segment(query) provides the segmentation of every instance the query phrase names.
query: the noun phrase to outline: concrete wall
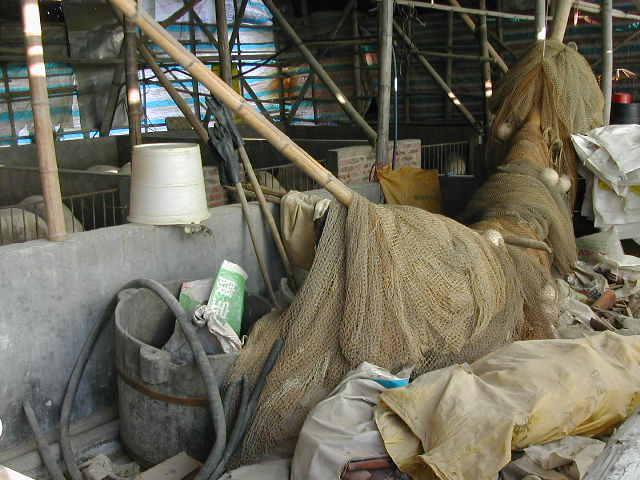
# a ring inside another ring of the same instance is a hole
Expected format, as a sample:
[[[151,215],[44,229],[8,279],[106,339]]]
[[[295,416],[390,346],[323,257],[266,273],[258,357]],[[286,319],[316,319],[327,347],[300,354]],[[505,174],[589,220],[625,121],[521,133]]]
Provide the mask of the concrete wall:
[[[58,420],[61,401],[70,370],[91,327],[101,316],[107,304],[125,283],[136,278],[149,278],[160,280],[205,278],[214,275],[223,259],[227,259],[242,265],[249,274],[248,291],[264,293],[264,287],[239,205],[229,205],[212,209],[206,224],[213,234],[186,235],[178,227],[156,227],[130,224],[75,234],[66,242],[54,243],[43,240],[0,247],[0,416],[6,429],[0,441],[0,456],[12,446],[31,437],[21,410],[21,402],[31,394],[36,412],[45,430],[51,430]],[[82,418],[105,406],[113,405],[112,331],[106,331],[97,345],[84,376],[75,407],[75,418]],[[263,223],[257,205],[252,202],[250,217],[257,228],[260,247],[267,255],[273,282],[284,276],[271,238],[262,227]],[[371,184],[354,188],[373,201],[380,201],[379,185]]]

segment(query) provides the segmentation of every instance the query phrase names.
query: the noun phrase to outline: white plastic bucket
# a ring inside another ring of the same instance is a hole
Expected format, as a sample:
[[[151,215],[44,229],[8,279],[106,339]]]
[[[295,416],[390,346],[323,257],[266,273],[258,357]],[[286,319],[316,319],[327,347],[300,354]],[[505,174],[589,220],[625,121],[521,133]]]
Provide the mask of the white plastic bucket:
[[[129,217],[128,221],[136,223],[159,225],[184,225],[201,222],[209,217],[204,183],[204,179],[199,145],[190,143],[157,143],[133,146]]]

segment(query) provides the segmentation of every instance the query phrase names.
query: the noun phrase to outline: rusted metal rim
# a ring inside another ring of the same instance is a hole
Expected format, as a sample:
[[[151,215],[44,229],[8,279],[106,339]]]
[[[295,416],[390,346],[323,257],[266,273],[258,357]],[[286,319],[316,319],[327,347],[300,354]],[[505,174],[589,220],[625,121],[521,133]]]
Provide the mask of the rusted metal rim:
[[[149,397],[156,400],[171,404],[195,407],[206,407],[208,404],[208,399],[203,397],[181,397],[169,395],[155,391],[144,384],[123,373],[119,368],[116,368],[119,378],[132,388]]]

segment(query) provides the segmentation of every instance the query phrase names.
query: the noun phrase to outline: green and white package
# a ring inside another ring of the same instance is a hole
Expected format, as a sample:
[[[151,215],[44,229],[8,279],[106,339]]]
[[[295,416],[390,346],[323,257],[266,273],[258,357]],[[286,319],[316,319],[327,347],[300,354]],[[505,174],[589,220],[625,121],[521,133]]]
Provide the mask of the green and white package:
[[[240,332],[244,305],[244,296],[246,281],[248,277],[247,273],[238,265],[228,261],[224,260],[220,268],[208,301],[208,305],[213,313],[216,323],[223,325],[228,324],[239,336]]]

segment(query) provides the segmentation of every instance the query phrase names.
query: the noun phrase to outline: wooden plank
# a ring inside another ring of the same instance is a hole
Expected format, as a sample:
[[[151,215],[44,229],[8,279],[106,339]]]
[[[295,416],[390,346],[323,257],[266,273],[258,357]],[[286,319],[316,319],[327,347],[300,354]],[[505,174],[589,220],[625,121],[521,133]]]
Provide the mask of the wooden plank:
[[[197,470],[201,467],[201,463],[188,455],[184,452],[180,453],[149,469],[137,476],[135,480],[181,480]]]

